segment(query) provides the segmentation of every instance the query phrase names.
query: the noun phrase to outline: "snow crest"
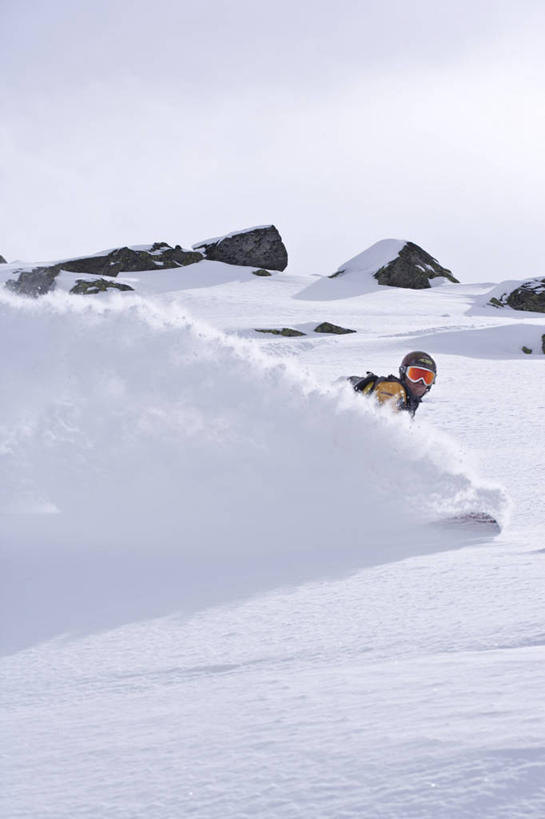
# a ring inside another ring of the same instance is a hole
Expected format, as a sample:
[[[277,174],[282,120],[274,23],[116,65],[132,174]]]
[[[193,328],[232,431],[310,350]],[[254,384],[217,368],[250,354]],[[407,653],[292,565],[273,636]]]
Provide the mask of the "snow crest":
[[[380,269],[395,259],[406,244],[407,240],[385,239],[375,243],[360,254],[358,254],[343,264],[338,268],[338,272],[350,273],[355,272],[365,275],[373,275]]]

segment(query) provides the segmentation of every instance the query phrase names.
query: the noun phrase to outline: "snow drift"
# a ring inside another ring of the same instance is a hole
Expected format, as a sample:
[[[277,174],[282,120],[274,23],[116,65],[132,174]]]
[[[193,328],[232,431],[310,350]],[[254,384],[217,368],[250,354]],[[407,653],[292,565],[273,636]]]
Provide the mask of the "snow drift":
[[[0,433],[2,534],[6,584],[5,604],[16,626],[5,635],[8,648],[58,633],[193,607],[273,583],[300,580],[450,546],[443,533],[439,540],[425,524],[431,519],[482,507],[499,516],[505,503],[501,490],[477,484],[455,446],[430,428],[373,408],[346,388],[321,387],[298,368],[263,355],[251,342],[228,337],[194,320],[176,306],[147,302],[136,296],[110,296],[88,302],[58,293],[32,303],[3,293],[0,299],[2,348],[11,352],[3,361],[4,403]]]
[[[385,239],[377,242],[362,252],[340,265],[333,277],[325,276],[303,289],[297,298],[312,300],[323,300],[348,298],[379,290],[380,286],[374,278],[374,274],[380,269],[395,259],[406,244],[407,240]]]

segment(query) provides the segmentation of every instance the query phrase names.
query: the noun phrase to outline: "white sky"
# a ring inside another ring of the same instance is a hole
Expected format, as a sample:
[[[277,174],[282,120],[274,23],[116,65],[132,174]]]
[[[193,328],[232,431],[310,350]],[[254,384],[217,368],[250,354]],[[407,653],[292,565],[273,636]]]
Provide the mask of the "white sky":
[[[279,0],[273,5],[239,0],[0,0],[0,253],[8,259],[51,259],[94,252],[108,247],[162,240],[187,246],[202,238],[274,221],[287,244],[291,270],[327,273],[380,238],[407,238],[421,245],[464,281],[489,281],[545,274],[542,257],[545,174],[544,40],[545,4],[538,0],[327,0]]]

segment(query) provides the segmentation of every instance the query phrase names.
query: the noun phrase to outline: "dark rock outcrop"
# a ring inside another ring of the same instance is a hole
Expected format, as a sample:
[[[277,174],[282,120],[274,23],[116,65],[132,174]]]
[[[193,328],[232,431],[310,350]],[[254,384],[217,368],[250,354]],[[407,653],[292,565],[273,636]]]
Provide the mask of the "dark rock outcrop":
[[[305,333],[291,328],[275,329],[260,329],[256,328],[256,332],[265,333],[287,337],[291,337],[304,336]]]
[[[545,312],[545,278],[530,280],[524,283],[509,294],[506,298],[506,303],[514,309],[524,311],[541,312]]]
[[[332,324],[328,322],[323,322],[314,328],[314,332],[318,333],[341,334],[345,334],[354,333],[358,331],[350,329],[344,328],[340,326]]]
[[[400,251],[397,257],[377,271],[374,276],[378,283],[384,285],[412,289],[425,289],[431,287],[430,280],[439,277],[443,277],[454,283],[459,283],[448,269],[444,268],[429,254],[417,245],[408,241]]]
[[[283,271],[286,267],[288,262],[287,252],[277,228],[273,225],[269,225],[232,233],[223,237],[194,244],[192,249],[203,252],[208,260],[217,261],[235,265],[258,267],[263,269]]]
[[[255,275],[261,277],[270,277],[272,274],[268,271],[263,269],[260,269],[252,271],[253,275]]]
[[[49,292],[55,288],[55,278],[61,270],[57,265],[49,268],[45,267],[38,267],[28,271],[22,271],[17,280],[8,280],[5,284],[6,288],[17,294],[36,298]]]
[[[523,353],[528,354],[532,354],[532,349],[527,347],[528,346],[523,345],[521,349]]]
[[[6,264],[7,262],[5,258],[1,255],[0,256],[0,264]]]
[[[73,288],[69,291],[71,294],[90,295],[97,294],[112,289],[123,291],[130,291],[134,292],[134,288],[130,287],[129,285],[117,282],[109,281],[102,278],[94,280],[88,280],[78,279]]]
[[[182,249],[179,245],[172,247],[162,241],[149,246],[132,248],[126,247],[115,249],[108,253],[87,257],[80,257],[63,261],[50,266],[41,266],[29,271],[22,271],[18,279],[7,282],[6,286],[14,292],[24,295],[37,296],[45,294],[54,288],[54,280],[61,270],[74,273],[87,274],[103,277],[115,277],[120,273],[168,269],[186,266],[205,259],[202,253]]]
[[[150,245],[149,249],[125,247],[115,249],[106,254],[63,261],[59,268],[69,272],[114,277],[121,273],[181,267],[201,261],[204,257],[201,253],[185,250],[178,245],[173,248],[164,242],[160,242]]]
[[[542,351],[544,355],[545,353],[545,335],[544,333],[541,337],[542,347]]]
[[[518,287],[509,293],[505,292],[499,297],[495,296],[489,299],[489,304],[498,308],[508,306],[516,310],[536,312],[545,312],[545,278],[538,278],[525,281]]]

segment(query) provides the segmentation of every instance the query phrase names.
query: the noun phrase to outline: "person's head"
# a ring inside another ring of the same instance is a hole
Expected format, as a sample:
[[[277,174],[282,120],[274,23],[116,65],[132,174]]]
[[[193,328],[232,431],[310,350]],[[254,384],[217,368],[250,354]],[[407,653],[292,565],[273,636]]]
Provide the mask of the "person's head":
[[[437,369],[434,359],[428,354],[422,351],[414,351],[407,354],[403,359],[399,369],[400,379],[404,385],[416,397],[421,398],[424,394],[430,390],[436,379]]]

